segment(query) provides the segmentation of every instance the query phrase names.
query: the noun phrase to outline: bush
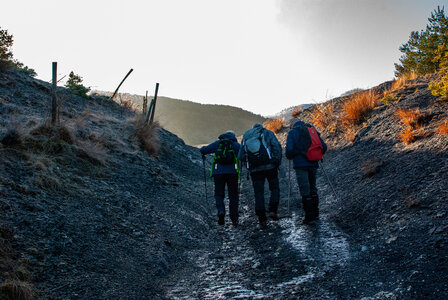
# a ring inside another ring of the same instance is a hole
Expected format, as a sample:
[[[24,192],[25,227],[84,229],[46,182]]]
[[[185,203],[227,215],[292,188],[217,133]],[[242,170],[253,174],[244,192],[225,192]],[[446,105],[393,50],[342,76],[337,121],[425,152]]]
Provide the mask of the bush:
[[[82,83],[83,80],[82,77],[76,74],[75,75],[73,71],[71,71],[69,75],[69,77],[65,85],[69,90],[71,93],[85,98],[89,98],[87,94],[90,90],[90,88],[85,87]]]
[[[380,99],[380,102],[385,103],[383,104],[388,105],[394,102],[397,102],[398,100],[397,96],[389,92],[385,92],[383,98]]]
[[[283,127],[285,124],[285,119],[283,118],[277,118],[275,119],[271,119],[265,122],[263,125],[266,129],[270,130],[277,134]]]

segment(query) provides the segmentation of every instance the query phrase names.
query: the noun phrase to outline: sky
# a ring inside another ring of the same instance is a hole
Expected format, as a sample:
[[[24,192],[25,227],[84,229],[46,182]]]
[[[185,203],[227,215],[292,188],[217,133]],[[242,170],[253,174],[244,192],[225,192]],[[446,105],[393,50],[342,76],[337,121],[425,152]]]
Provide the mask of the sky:
[[[411,31],[424,29],[431,12],[439,5],[448,7],[448,2],[439,0],[190,0],[80,0],[76,1],[54,0],[15,0],[2,3],[0,13],[0,26],[14,36],[13,56],[36,71],[40,80],[51,81],[51,62],[58,61],[58,76],[62,77],[72,71],[82,77],[85,85],[97,90],[113,91],[130,69],[134,70],[119,91],[143,95],[147,89],[152,96],[156,82],[160,82],[159,95],[202,103],[233,105],[263,115],[271,115],[289,107],[301,104],[322,102],[351,89],[372,87],[394,77],[394,65],[400,57],[399,46],[407,41]]]

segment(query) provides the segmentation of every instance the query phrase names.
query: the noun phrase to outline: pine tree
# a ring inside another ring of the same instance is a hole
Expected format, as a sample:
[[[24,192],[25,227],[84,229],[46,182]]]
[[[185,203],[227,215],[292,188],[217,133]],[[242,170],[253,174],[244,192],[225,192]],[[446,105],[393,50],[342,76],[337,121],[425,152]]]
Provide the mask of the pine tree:
[[[87,94],[90,90],[89,88],[85,87],[82,83],[83,80],[82,77],[76,74],[72,71],[71,71],[69,75],[69,77],[65,85],[69,90],[72,93],[83,97],[88,98]]]
[[[13,55],[10,49],[13,43],[13,36],[9,34],[7,30],[4,30],[0,28],[0,70],[9,67],[11,64],[11,60]]]
[[[444,7],[441,8],[438,6],[428,19],[429,23],[424,31],[413,31],[410,36],[409,41],[398,48],[403,54],[399,64],[395,64],[396,71],[395,73],[397,77],[412,72],[422,75],[440,70],[440,59],[438,54],[439,46],[441,46],[448,43],[448,19],[444,12]]]

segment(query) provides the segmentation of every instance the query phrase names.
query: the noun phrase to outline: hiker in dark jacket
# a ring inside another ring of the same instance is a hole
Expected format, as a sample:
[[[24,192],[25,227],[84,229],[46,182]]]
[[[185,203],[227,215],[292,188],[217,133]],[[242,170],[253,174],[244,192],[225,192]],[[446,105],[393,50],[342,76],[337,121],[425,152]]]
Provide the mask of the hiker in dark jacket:
[[[211,172],[210,176],[214,177],[215,191],[214,195],[218,214],[218,225],[224,225],[225,221],[225,207],[224,203],[225,193],[225,187],[227,183],[229,203],[229,215],[233,225],[238,226],[238,205],[239,199],[238,190],[239,168],[239,163],[237,159],[237,155],[240,149],[240,145],[237,140],[233,131],[229,131],[218,136],[218,140],[208,145],[201,148],[200,151],[204,159],[204,155],[214,153],[215,155],[213,164],[211,168]],[[230,140],[234,154],[234,162],[229,164],[222,164],[216,161],[216,155],[221,142],[224,140]]]
[[[302,203],[305,214],[305,217],[303,221],[306,224],[318,219],[319,215],[319,200],[316,182],[316,174],[319,166],[317,161],[309,161],[306,156],[307,147],[309,147],[310,143],[309,136],[304,136],[299,129],[300,127],[310,125],[299,120],[292,124],[292,128],[288,133],[287,137],[285,154],[288,160],[293,160],[293,167],[296,173],[296,176],[300,192],[302,199]],[[327,146],[318,133],[323,149],[323,154],[327,151]]]
[[[280,195],[278,175],[278,168],[280,165],[282,157],[282,148],[275,135],[272,131],[265,129],[262,125],[257,123],[249,130],[245,132],[238,157],[242,164],[246,166],[250,173],[253,185],[255,197],[255,211],[261,227],[265,227],[267,218],[266,214],[264,194],[264,187],[265,179],[268,180],[270,193],[269,208],[269,215],[274,221],[279,219],[277,212],[278,208]],[[265,155],[258,155],[259,159],[254,154],[253,148],[254,140],[260,141],[259,145],[263,144]]]

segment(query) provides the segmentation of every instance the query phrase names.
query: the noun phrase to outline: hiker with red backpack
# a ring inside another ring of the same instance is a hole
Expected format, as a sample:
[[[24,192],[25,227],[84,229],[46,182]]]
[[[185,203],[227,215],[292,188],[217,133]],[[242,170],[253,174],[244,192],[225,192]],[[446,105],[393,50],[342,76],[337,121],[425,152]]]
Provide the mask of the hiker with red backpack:
[[[292,124],[291,129],[288,133],[287,137],[285,154],[288,160],[293,160],[293,166],[295,170],[301,196],[303,208],[305,213],[304,224],[308,224],[319,218],[319,200],[316,182],[316,176],[318,167],[318,163],[322,158],[327,149],[327,146],[320,136],[316,129],[311,125],[299,120]]]
[[[255,211],[258,218],[260,227],[265,227],[267,221],[264,196],[264,186],[266,178],[269,184],[270,195],[269,206],[269,217],[275,221],[279,219],[277,212],[279,204],[280,192],[279,188],[278,169],[280,165],[282,156],[282,148],[274,133],[257,123],[249,130],[244,133],[240,150],[238,157],[242,164],[246,166],[250,173],[254,190],[255,198]]]
[[[214,178],[215,190],[214,196],[218,213],[218,225],[225,225],[225,206],[224,202],[225,194],[225,186],[227,185],[229,204],[229,216],[234,226],[238,226],[238,221],[239,215],[238,208],[239,198],[238,191],[239,169],[239,162],[237,157],[240,147],[233,131],[228,131],[220,135],[216,141],[206,146],[203,146],[200,150],[203,160],[205,160],[205,155],[208,154],[214,153],[213,160],[209,176]]]

